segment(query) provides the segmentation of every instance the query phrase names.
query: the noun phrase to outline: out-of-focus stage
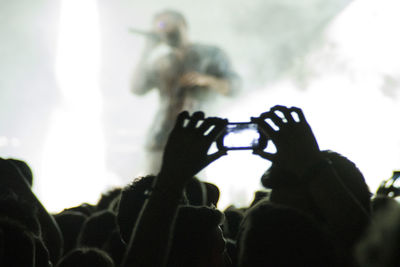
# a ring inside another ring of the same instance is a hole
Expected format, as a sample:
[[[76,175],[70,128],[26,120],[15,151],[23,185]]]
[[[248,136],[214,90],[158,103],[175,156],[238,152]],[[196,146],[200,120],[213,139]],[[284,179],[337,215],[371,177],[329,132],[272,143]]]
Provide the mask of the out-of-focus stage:
[[[226,50],[243,81],[242,93],[235,99],[220,99],[209,106],[205,114],[226,117],[233,121],[245,121],[277,104],[302,107],[322,149],[333,149],[355,161],[374,191],[381,180],[389,178],[393,169],[399,168],[400,156],[399,118],[400,78],[400,38],[395,34],[400,19],[395,12],[400,7],[396,0],[372,1],[293,1],[252,1],[247,3],[237,0],[190,2],[179,0],[142,2],[122,0],[117,1],[67,0],[55,4],[51,1],[43,1],[39,4],[18,0],[0,4],[0,11],[8,20],[0,26],[2,36],[0,69],[2,73],[0,80],[0,156],[21,158],[30,163],[35,174],[35,191],[49,211],[55,211],[84,202],[94,202],[108,186],[127,184],[132,178],[143,174],[145,137],[159,104],[156,91],[140,98],[130,93],[130,85],[134,68],[144,45],[144,38],[128,33],[129,26],[146,30],[154,14],[165,8],[177,9],[185,15],[190,26],[190,38],[197,42],[217,45]],[[221,208],[231,203],[244,206],[251,200],[253,191],[261,187],[259,178],[270,164],[247,151],[230,153],[207,168],[203,177],[219,186],[221,191]],[[20,6],[32,6],[22,13]]]

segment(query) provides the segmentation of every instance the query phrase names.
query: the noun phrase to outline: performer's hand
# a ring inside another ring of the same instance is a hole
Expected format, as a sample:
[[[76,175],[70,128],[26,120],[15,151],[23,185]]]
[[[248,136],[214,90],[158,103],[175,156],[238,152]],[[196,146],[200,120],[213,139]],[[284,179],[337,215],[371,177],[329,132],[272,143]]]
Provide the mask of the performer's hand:
[[[175,125],[170,135],[165,148],[161,170],[161,173],[176,174],[184,179],[191,178],[205,167],[220,157],[226,155],[226,151],[219,151],[209,155],[207,154],[212,142],[219,136],[229,121],[220,118],[212,117],[204,119],[204,112],[196,112],[191,116],[189,116],[188,112],[184,110],[178,117]],[[187,124],[184,123],[188,120]]]
[[[228,81],[222,78],[218,78],[211,75],[203,74],[196,72],[189,72],[185,74],[180,78],[179,85],[182,87],[192,87],[197,86],[211,88],[222,94],[227,95],[229,94],[230,86]]]
[[[212,85],[213,83],[214,77],[196,72],[188,72],[181,77],[179,81],[180,86],[184,87],[197,86],[207,87]]]
[[[269,153],[262,150],[254,150],[253,153],[273,162],[273,163],[285,170],[298,175],[302,175],[308,168],[322,159],[318,145],[313,133],[303,114],[302,110],[295,107],[289,108],[282,106],[275,106],[268,112],[262,113],[259,118],[253,118],[252,120],[258,124],[260,128],[270,139],[274,144],[276,146],[277,152],[274,154]],[[292,116],[297,114],[298,120],[297,120]],[[280,129],[274,129],[276,125]]]

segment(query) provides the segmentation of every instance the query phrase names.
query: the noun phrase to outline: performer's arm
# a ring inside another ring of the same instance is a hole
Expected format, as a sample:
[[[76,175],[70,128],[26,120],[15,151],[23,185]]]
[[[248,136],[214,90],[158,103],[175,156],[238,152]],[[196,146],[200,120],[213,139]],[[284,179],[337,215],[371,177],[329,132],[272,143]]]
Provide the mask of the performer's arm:
[[[226,151],[219,151],[209,155],[208,151],[212,143],[226,126],[227,121],[219,118],[204,118],[204,113],[200,112],[196,112],[191,116],[186,112],[182,112],[178,117],[175,126],[171,132],[163,156],[161,171],[155,179],[150,197],[146,200],[132,234],[121,266],[126,267],[134,266],[159,267],[165,266],[166,261],[169,253],[171,238],[178,209],[179,201],[183,195],[183,190],[187,181],[212,162],[224,155],[226,155]],[[196,127],[199,122],[200,126]],[[184,121],[188,121],[187,125]]]
[[[155,80],[154,75],[150,69],[147,63],[151,53],[158,44],[159,43],[151,39],[146,43],[144,51],[141,56],[134,72],[133,77],[131,83],[131,92],[138,95],[142,95],[146,93],[155,87]]]
[[[185,87],[188,86],[198,86],[210,88],[216,91],[221,94],[225,95],[229,95],[231,91],[231,86],[230,81],[224,78],[219,78],[211,75],[198,73],[199,72],[189,72],[182,76],[180,80],[180,85]]]
[[[236,94],[240,90],[241,86],[241,80],[237,74],[233,71],[232,66],[228,57],[225,52],[220,49],[216,47],[209,47],[204,50],[200,54],[205,62],[203,72],[191,72],[187,73],[180,78],[180,86],[197,86],[206,87],[219,93],[227,96],[231,96]]]

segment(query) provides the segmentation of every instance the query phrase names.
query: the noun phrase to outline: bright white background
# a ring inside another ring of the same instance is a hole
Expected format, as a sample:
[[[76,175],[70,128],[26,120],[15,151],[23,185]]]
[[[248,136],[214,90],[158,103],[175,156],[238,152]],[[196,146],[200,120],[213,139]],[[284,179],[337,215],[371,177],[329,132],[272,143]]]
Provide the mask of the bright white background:
[[[286,1],[279,0],[235,1],[187,1],[181,0],[159,1],[117,1],[91,0],[39,1],[35,3],[20,0],[10,3],[0,2],[1,37],[0,53],[2,57],[0,85],[0,156],[21,158],[30,163],[35,173],[35,191],[49,210],[56,211],[84,202],[95,202],[102,191],[111,186],[125,184],[142,173],[143,143],[158,104],[158,95],[154,92],[142,97],[129,94],[129,82],[143,46],[143,38],[127,32],[128,27],[148,29],[152,15],[165,8],[177,9],[187,17],[191,40],[218,45],[226,51],[243,80],[242,94],[236,99],[220,99],[211,104],[206,114],[224,116],[233,121],[245,121],[277,104],[302,107],[322,149],[332,149],[352,159],[363,172],[373,192],[381,180],[389,178],[393,169],[400,168],[399,106],[400,64],[400,38],[397,33],[400,19],[396,12],[400,6],[397,0],[330,1],[322,0]],[[269,163],[246,152],[232,152],[210,166],[203,175],[220,187],[222,194],[220,205],[224,208],[227,204],[246,205],[252,199],[254,190],[261,188],[258,179],[268,167]],[[32,134],[42,124],[40,135]]]

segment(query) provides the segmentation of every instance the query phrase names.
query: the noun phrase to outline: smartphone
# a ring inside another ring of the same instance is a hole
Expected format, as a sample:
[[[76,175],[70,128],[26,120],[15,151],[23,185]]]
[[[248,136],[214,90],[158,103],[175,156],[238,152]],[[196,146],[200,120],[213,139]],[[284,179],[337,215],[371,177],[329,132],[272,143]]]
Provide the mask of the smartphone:
[[[228,123],[225,129],[222,133],[217,140],[217,145],[218,149],[231,150],[252,150],[256,148],[263,149],[267,146],[267,139],[265,135],[260,132],[256,123],[250,122],[232,122]]]

